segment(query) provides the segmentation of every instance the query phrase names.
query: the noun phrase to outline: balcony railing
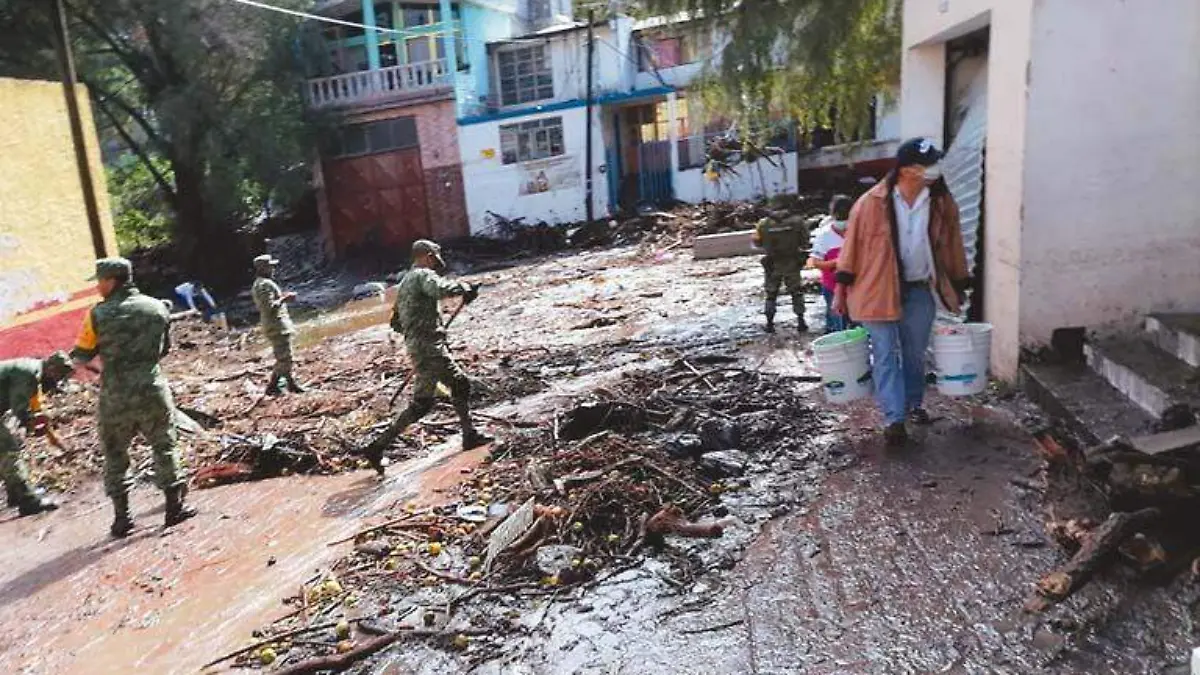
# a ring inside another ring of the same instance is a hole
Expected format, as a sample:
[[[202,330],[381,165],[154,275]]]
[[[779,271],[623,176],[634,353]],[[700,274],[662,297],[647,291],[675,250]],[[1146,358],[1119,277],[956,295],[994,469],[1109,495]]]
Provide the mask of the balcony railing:
[[[369,104],[389,101],[452,86],[452,80],[445,59],[391,66],[379,69],[311,79],[307,83],[309,105],[314,108],[321,108]]]

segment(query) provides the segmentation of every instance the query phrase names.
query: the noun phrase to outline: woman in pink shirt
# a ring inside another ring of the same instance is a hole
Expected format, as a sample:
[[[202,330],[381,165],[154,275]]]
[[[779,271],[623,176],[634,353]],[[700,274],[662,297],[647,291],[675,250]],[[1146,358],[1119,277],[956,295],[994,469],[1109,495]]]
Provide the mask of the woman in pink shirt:
[[[835,195],[830,202],[829,215],[814,234],[807,266],[820,270],[822,275],[821,281],[822,293],[826,303],[825,334],[847,329],[847,319],[834,313],[831,309],[834,291],[836,286],[835,277],[838,256],[844,240],[844,235],[853,201],[847,195]]]

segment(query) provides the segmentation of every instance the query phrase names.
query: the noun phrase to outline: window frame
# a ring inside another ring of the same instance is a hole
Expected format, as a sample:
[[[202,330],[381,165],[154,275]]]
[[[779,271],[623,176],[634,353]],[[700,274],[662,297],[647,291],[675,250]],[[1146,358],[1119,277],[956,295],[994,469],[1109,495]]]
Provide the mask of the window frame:
[[[555,98],[555,89],[551,53],[544,44],[532,45],[503,49],[496,52],[496,73],[497,89],[501,106],[515,106]],[[522,66],[528,66],[523,73]]]
[[[685,26],[673,29],[659,29],[643,31],[636,36],[637,67],[639,72],[647,72],[684,66],[702,61],[712,53],[712,36],[708,29],[701,27],[692,27]],[[655,64],[656,47],[659,43],[672,42],[677,42],[677,63],[669,65]]]
[[[499,126],[499,144],[502,164],[506,166],[566,155],[564,125],[562,116],[553,116]]]
[[[334,160],[354,158],[420,147],[416,118],[411,116],[404,116],[343,126],[334,131],[333,137],[329,139],[324,152],[327,159]],[[353,149],[348,149],[348,139],[353,139]]]

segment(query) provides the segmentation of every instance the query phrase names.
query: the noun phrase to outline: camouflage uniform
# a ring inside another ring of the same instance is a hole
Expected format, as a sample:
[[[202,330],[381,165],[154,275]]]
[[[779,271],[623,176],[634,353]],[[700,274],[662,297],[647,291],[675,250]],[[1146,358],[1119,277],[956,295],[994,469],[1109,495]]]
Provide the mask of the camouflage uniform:
[[[255,268],[258,275],[252,286],[252,296],[260,314],[261,327],[263,334],[272,345],[275,362],[268,387],[268,393],[279,393],[281,380],[291,389],[298,392],[303,389],[293,379],[293,353],[292,342],[295,329],[290,317],[283,291],[271,277],[274,266],[278,261],[269,255],[255,257]]]
[[[27,468],[20,454],[23,445],[20,439],[8,426],[9,411],[19,425],[35,433],[41,411],[41,389],[43,362],[37,359],[26,358],[0,361],[0,478],[3,482],[10,506],[18,506],[23,516],[57,507],[53,503],[43,502],[29,485]]]
[[[382,450],[392,443],[409,425],[417,421],[432,409],[438,383],[444,383],[449,389],[462,426],[464,448],[475,447],[492,440],[475,430],[471,419],[469,400],[471,389],[470,380],[453,358],[446,345],[447,333],[440,314],[439,303],[445,297],[462,296],[465,302],[473,301],[476,291],[468,284],[446,280],[433,269],[415,266],[407,273],[399,284],[391,322],[392,329],[403,334],[408,354],[414,370],[412,399],[409,406],[364,450],[377,470],[381,471]],[[421,240],[414,244],[414,256],[427,253],[440,257],[440,248],[432,242]]]
[[[132,284],[129,261],[117,258],[97,261],[97,276],[102,279],[115,270],[124,270],[127,281],[89,311],[71,357],[86,362],[98,356],[104,361],[98,409],[98,430],[105,459],[104,483],[106,494],[114,501],[118,522],[114,522],[114,536],[123,518],[129,523],[124,535],[133,528],[128,513],[128,493],[133,484],[128,449],[135,436],[141,434],[150,445],[154,460],[155,485],[167,495],[167,517],[169,526],[191,511],[182,504],[186,486],[176,446],[177,438],[173,397],[158,362],[169,350],[169,312],[160,300],[143,295]]]
[[[753,237],[754,243],[766,251],[761,261],[764,268],[765,288],[765,305],[764,310],[768,331],[773,331],[778,295],[782,285],[792,297],[792,306],[797,317],[798,329],[802,333],[808,329],[804,319],[804,299],[801,274],[806,258],[806,252],[809,236],[807,223],[798,216],[788,216],[780,222],[767,217],[758,222]]]

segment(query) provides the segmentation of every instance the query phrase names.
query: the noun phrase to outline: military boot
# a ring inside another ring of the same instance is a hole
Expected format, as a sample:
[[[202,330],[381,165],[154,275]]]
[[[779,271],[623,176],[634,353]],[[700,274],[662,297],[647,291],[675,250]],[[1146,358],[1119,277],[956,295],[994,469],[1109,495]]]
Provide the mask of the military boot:
[[[494,437],[483,433],[472,427],[470,427],[464,430],[462,437],[462,448],[464,452],[490,443],[494,441]]]
[[[59,508],[58,504],[38,494],[30,492],[27,497],[18,502],[19,516],[23,517],[56,510]]]
[[[5,488],[7,507],[11,508],[20,506],[21,498],[17,490],[6,484]]]
[[[283,378],[288,391],[294,393],[306,393],[307,388],[299,384],[292,375],[288,375]]]
[[[265,391],[265,395],[270,396],[278,396],[283,393],[280,384],[280,378],[273,376],[268,385]]]
[[[134,529],[135,525],[130,512],[129,507],[128,495],[120,495],[112,497],[115,517],[110,527],[110,533],[113,538],[123,538],[129,535]]]
[[[372,469],[376,471],[378,475],[383,476],[385,473],[385,466],[383,461],[385,449],[395,440],[395,436],[386,430],[373,440],[360,448],[357,452],[366,458]]]
[[[802,334],[808,332],[808,326],[806,322],[803,317],[798,317],[797,324],[797,331]]]
[[[164,491],[166,502],[164,527],[171,527],[179,524],[197,515],[197,510],[185,503],[187,491],[186,484],[165,489]]]

